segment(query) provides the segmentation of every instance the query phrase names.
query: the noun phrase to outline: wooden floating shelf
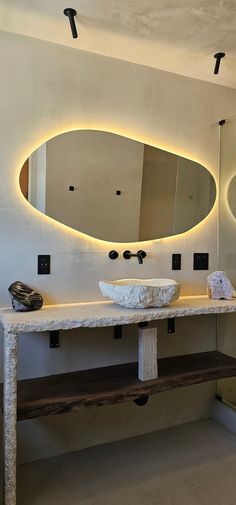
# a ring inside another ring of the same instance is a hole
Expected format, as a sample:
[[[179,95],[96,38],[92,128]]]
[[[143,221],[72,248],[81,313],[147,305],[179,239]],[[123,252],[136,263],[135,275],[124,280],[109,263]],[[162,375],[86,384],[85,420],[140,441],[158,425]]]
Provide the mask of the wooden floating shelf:
[[[78,411],[83,408],[109,405],[134,400],[143,395],[150,395],[182,387],[228,377],[236,376],[236,359],[215,351],[174,357],[165,358],[158,360],[159,379],[142,382],[137,379],[137,363],[125,364],[69,373],[19,381],[18,386],[18,420],[21,420]]]

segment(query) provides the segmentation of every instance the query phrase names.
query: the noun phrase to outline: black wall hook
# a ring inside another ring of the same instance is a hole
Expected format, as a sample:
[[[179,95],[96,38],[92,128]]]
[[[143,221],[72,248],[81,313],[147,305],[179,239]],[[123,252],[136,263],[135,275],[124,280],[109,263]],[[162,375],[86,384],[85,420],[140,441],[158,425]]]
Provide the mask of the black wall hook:
[[[77,14],[77,12],[75,9],[71,8],[65,8],[63,12],[69,19],[71,29],[73,38],[78,38],[77,27],[76,29],[75,19],[74,19]]]
[[[221,52],[214,54],[214,58],[216,59],[214,71],[214,74],[218,74],[219,73],[220,63],[222,58],[225,57],[225,53]]]

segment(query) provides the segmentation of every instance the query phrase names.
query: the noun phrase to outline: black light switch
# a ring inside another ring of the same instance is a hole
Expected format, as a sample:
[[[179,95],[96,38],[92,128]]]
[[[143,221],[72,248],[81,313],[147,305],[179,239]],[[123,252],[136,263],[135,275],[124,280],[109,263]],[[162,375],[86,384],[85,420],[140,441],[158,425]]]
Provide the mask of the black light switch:
[[[38,255],[38,273],[39,275],[43,275],[50,274],[50,255]]]
[[[181,254],[172,254],[172,270],[181,270]]]
[[[193,269],[196,270],[208,270],[209,268],[209,254],[207,253],[194,253],[193,264]]]

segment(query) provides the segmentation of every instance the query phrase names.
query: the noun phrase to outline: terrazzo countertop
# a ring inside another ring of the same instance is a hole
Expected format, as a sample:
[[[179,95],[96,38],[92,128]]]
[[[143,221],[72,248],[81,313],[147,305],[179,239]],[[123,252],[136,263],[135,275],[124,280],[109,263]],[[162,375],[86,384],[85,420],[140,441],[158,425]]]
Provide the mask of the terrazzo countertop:
[[[181,297],[175,302],[168,306],[160,308],[132,309],[125,308],[108,301],[50,305],[46,305],[41,309],[37,311],[27,312],[16,312],[11,308],[4,308],[0,309],[0,321],[4,329],[9,332],[16,333],[36,332],[69,329],[83,327],[102,327],[131,324],[149,321],[169,318],[211,314],[229,313],[236,312],[236,298],[230,301],[224,300],[212,300],[203,295],[201,296],[187,296]]]

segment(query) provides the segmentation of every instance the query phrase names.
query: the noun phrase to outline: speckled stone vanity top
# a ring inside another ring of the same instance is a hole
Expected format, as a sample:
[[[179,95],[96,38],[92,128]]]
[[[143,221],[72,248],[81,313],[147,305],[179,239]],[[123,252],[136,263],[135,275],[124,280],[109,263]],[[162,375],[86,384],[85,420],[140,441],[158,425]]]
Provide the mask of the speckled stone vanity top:
[[[5,330],[9,332],[30,332],[49,331],[63,329],[69,329],[83,327],[101,327],[131,324],[148,321],[178,317],[182,317],[209,314],[231,313],[236,311],[236,298],[230,301],[222,300],[212,300],[203,295],[201,296],[187,296],[181,297],[171,305],[161,308],[131,309],[125,308],[108,301],[50,305],[45,305],[41,310],[23,313],[15,312],[10,308],[4,308],[0,309],[0,321]]]

